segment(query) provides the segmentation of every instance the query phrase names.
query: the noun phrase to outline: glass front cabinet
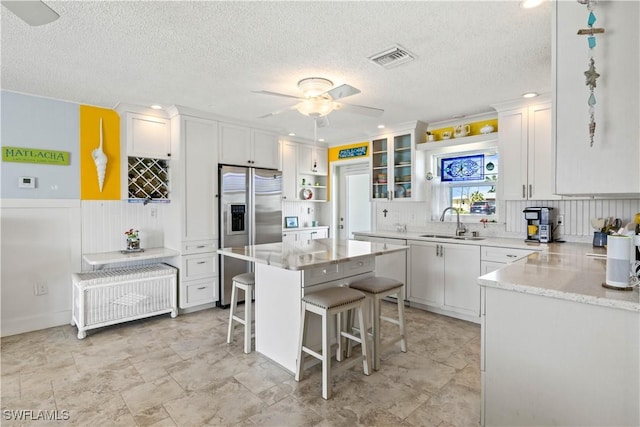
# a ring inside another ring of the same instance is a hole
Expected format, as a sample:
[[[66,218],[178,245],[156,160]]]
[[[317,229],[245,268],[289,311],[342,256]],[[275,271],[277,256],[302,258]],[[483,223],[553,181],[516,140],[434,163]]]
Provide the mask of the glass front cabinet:
[[[416,150],[416,142],[421,138],[425,138],[426,127],[419,122],[416,126],[408,131],[394,133],[373,138],[371,142],[372,188],[371,198],[375,200],[399,201],[403,200],[412,201],[424,201],[425,163],[424,152]]]

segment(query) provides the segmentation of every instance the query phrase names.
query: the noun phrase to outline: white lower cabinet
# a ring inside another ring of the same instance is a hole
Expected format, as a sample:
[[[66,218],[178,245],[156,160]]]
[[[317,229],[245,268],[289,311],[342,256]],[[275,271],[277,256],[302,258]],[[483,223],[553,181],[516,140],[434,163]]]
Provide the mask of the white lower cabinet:
[[[326,227],[321,227],[292,231],[287,230],[282,232],[282,242],[288,242],[305,241],[317,239],[328,238],[329,236],[328,227],[324,226]]]
[[[410,248],[410,274],[409,301],[432,308],[439,312],[479,323],[480,307],[480,289],[477,283],[477,279],[480,274],[480,247],[475,245],[451,244],[424,241],[408,240]]]

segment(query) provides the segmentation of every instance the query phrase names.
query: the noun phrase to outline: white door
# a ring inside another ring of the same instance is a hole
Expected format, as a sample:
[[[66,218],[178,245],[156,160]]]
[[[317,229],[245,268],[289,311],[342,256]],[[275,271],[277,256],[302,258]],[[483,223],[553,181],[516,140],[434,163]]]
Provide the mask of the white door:
[[[338,230],[340,239],[352,239],[354,231],[371,231],[371,207],[369,195],[370,175],[369,166],[367,162],[353,164],[337,167],[337,173],[339,181],[338,190],[338,205],[337,209],[338,217]]]

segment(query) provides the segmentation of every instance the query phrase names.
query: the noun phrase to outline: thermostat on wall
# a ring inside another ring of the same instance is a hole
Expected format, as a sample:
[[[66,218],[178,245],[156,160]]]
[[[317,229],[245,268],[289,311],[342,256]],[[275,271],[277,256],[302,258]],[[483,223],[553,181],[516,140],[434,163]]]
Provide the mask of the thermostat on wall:
[[[33,189],[36,187],[36,178],[34,177],[19,177],[18,186],[18,188],[22,188]]]

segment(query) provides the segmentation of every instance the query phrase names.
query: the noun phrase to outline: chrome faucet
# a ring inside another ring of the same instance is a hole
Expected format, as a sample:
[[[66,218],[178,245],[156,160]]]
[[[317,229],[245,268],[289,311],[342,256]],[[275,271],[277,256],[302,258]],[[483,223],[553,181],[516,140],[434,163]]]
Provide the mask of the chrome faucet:
[[[458,209],[457,209],[452,206],[451,206],[444,209],[440,218],[440,221],[443,222],[445,217],[445,213],[449,210],[454,210],[456,213],[456,233],[455,231],[456,236],[460,236],[464,234],[467,230],[466,226],[462,223],[460,222],[460,218]]]

